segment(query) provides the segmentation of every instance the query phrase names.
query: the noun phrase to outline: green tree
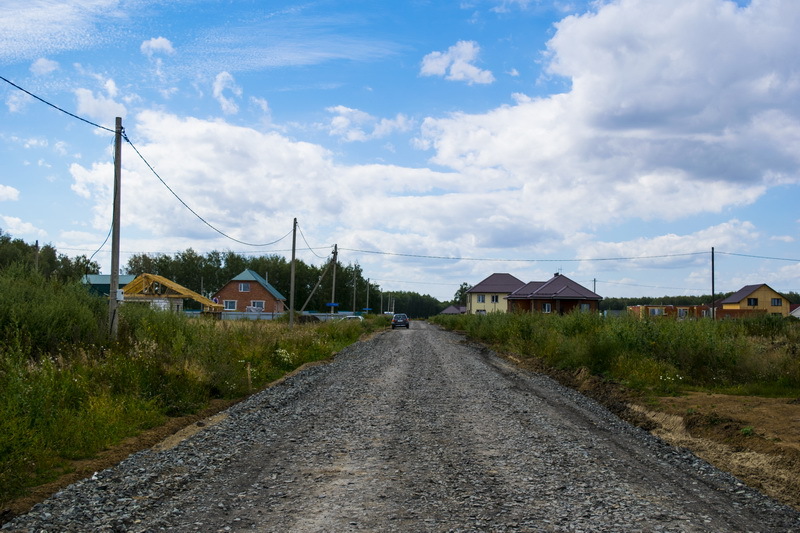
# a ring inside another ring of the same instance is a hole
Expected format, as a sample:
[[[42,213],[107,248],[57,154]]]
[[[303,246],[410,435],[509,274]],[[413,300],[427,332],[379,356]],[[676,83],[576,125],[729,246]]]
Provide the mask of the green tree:
[[[466,282],[463,282],[455,293],[452,302],[453,305],[466,305],[467,296],[467,292],[472,288],[472,285]]]

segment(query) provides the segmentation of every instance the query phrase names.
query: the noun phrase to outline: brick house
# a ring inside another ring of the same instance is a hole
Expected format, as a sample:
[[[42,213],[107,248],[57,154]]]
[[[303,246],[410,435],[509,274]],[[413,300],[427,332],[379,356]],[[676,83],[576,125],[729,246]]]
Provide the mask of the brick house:
[[[565,314],[578,310],[585,312],[598,312],[601,297],[595,293],[563,275],[556,273],[550,280],[543,282],[534,281],[524,285],[507,296],[509,312],[535,312]]]
[[[286,298],[254,270],[247,269],[232,279],[213,295],[212,299],[216,302],[223,304],[223,312],[257,312],[280,313],[286,310],[285,302]]]

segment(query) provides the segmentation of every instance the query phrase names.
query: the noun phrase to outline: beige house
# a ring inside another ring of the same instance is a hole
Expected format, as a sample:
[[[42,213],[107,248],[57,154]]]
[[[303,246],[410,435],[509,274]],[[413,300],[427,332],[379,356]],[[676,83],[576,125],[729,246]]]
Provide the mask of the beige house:
[[[493,312],[508,312],[508,302],[507,297],[512,293],[526,284],[509,273],[494,273],[467,291],[467,314],[485,314]]]
[[[718,311],[720,319],[725,317],[726,311],[730,311],[740,316],[743,311],[755,313],[765,313],[787,317],[790,313],[790,302],[782,295],[765,284],[760,284],[756,285],[749,285],[744,287],[735,293],[721,301],[722,309]]]

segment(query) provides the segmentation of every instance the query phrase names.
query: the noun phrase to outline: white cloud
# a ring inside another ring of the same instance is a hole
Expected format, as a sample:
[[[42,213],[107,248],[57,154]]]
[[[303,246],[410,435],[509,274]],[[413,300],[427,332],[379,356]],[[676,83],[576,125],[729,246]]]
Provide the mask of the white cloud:
[[[47,232],[34,226],[33,224],[26,222],[19,218],[10,216],[0,215],[0,221],[2,221],[2,227],[3,231],[18,238],[26,237],[33,238],[44,238],[47,236]]]
[[[108,38],[108,32],[99,31],[96,26],[98,21],[113,18],[117,15],[118,0],[79,0],[67,2],[52,0],[31,1],[27,0],[4,0],[0,5],[0,60],[8,60],[31,59],[37,56],[86,47]]]
[[[760,237],[753,223],[734,219],[684,236],[672,233],[651,237],[643,237],[621,242],[601,242],[584,235],[584,242],[580,244],[581,258],[589,259],[608,258],[645,258],[635,262],[626,261],[619,264],[619,268],[629,269],[639,267],[647,268],[672,266],[676,264],[697,263],[707,263],[712,247],[730,251],[747,249]]]
[[[234,97],[241,97],[242,93],[242,89],[236,85],[234,78],[230,73],[224,71],[217,74],[213,84],[213,96],[218,102],[224,114],[234,114],[238,113],[238,106],[233,99],[226,96],[226,91],[232,93]]]
[[[39,58],[30,66],[30,71],[36,75],[44,75],[49,74],[53,72],[59,68],[58,62],[44,58]]]
[[[5,103],[11,113],[17,113],[22,111],[29,104],[34,101],[32,97],[20,91],[15,91],[9,93]]]
[[[426,118],[416,145],[434,150],[432,162],[465,174],[465,187],[492,192],[488,183],[507,192],[501,206],[487,195],[486,208],[515,214],[518,229],[530,224],[565,235],[633,219],[674,220],[701,213],[720,213],[731,207],[753,204],[772,185],[800,182],[800,57],[792,52],[800,47],[800,3],[782,0],[756,2],[745,8],[714,0],[685,0],[681,1],[622,0],[597,5],[597,12],[563,19],[549,44],[550,70],[572,81],[570,91],[541,99],[516,95],[516,102],[482,114],[457,113],[445,118]],[[442,53],[429,58],[428,72],[441,74],[449,63]]]
[[[384,138],[396,132],[408,132],[413,126],[413,121],[401,113],[392,119],[379,119],[363,111],[339,105],[325,109],[334,116],[326,127],[330,135],[339,137],[343,140],[349,142]]]
[[[141,52],[148,57],[153,57],[154,55],[161,54],[171,55],[175,54],[175,50],[170,40],[163,37],[159,37],[155,38],[152,38],[143,42],[140,47]]]
[[[481,69],[473,64],[476,60],[481,49],[474,41],[459,41],[445,52],[432,52],[423,57],[420,74],[424,76],[441,76],[448,80],[455,81],[464,81],[470,84],[488,84],[494,82],[494,77],[490,71]]]
[[[19,190],[13,187],[5,185],[0,184],[0,201],[17,201],[19,198]]]
[[[78,113],[92,118],[101,121],[103,125],[113,124],[114,117],[125,117],[127,112],[123,104],[114,101],[113,96],[107,97],[100,95],[96,95],[90,90],[81,88],[74,91],[77,99],[77,107]],[[115,88],[112,81],[112,88]]]

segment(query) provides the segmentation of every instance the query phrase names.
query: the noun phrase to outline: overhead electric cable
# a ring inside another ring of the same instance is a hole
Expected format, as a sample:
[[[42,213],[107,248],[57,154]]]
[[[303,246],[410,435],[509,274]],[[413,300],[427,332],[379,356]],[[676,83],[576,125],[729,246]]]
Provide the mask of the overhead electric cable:
[[[763,256],[759,256],[755,255],[726,252],[716,251],[717,254],[729,255],[734,256],[751,258],[771,260],[793,262],[800,262],[800,259],[783,258]]]
[[[707,254],[710,252],[697,252],[674,254],[667,254],[647,256],[627,257],[595,258],[553,259],[528,259],[522,258],[516,259],[494,258],[479,258],[459,257],[396,253],[370,250],[352,249],[341,247],[338,249],[360,253],[417,258],[462,261],[493,262],[578,262],[601,261],[628,261],[648,259],[657,259],[701,255]]]
[[[243,245],[255,247],[260,247],[269,246],[277,243],[289,236],[293,230],[289,230],[285,235],[274,241],[266,243],[249,243],[235,238],[225,233],[210,223],[195,211],[167,184],[138,150],[123,131],[123,137],[133,149],[138,156],[156,177],[177,200],[189,211],[197,218],[207,226],[224,237],[228,239]]]
[[[297,228],[300,233],[301,236],[306,245],[307,249],[312,252],[315,256],[321,259],[326,259],[326,257],[321,256],[316,253],[310,245],[305,237],[303,232],[299,225],[299,223],[297,227]]]
[[[4,81],[19,90],[39,101],[61,112],[86,123],[95,127],[109,132],[115,135],[115,130],[95,123],[77,115],[65,110],[62,108],[34,94],[14,83],[4,77],[0,76],[0,80]]]

